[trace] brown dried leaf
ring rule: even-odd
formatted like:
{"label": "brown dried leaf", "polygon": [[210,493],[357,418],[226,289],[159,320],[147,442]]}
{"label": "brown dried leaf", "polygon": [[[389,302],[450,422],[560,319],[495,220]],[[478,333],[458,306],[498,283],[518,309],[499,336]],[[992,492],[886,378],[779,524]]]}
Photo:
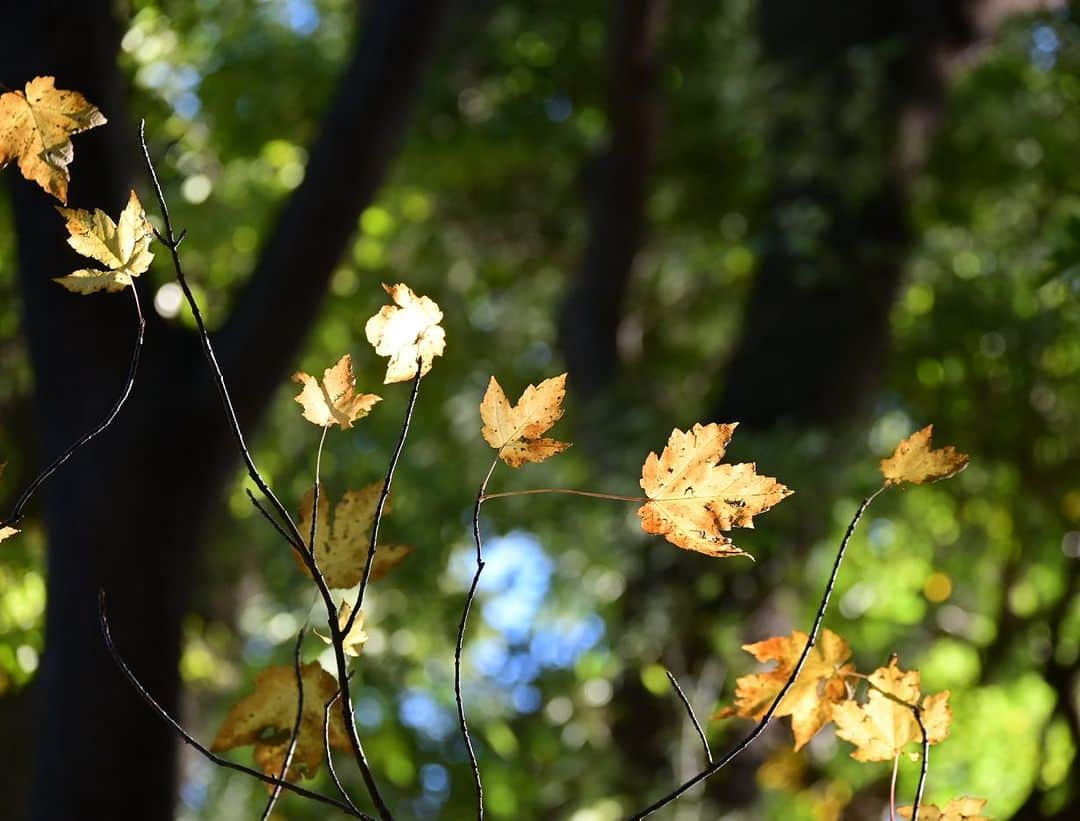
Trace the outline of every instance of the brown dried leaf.
{"label": "brown dried leaf", "polygon": [[[920,806],[920,813],[919,818],[923,821],[990,821],[989,817],[980,813],[987,802],[986,799],[970,797],[961,797],[952,800],[941,809],[932,804]],[[898,809],[898,814],[905,819],[911,819],[913,806],[905,806]]]}
{"label": "brown dried leaf", "polygon": [[[356,491],[347,491],[336,506],[331,517],[331,505],[326,493],[320,491],[318,509],[318,524],[315,542],[315,558],[330,588],[347,588],[358,584],[362,578],[370,546],[370,536],[382,482],[377,481]],[[412,551],[406,545],[379,545],[375,555],[369,580],[372,584],[383,578]],[[310,533],[313,509],[314,492],[310,489],[301,500],[299,530],[307,538]],[[298,565],[307,573],[307,566],[293,553]],[[388,498],[383,514],[390,513],[391,506]]]}
{"label": "brown dried leaf", "polygon": [[354,422],[366,416],[382,397],[372,394],[358,394],[355,390],[356,379],[352,367],[351,354],[344,354],[334,366],[325,370],[321,386],[316,378],[304,372],[293,373],[292,380],[303,385],[301,392],[293,399],[303,407],[302,416],[315,425],[326,427],[337,424],[341,429],[351,428]]}
{"label": "brown dried leaf", "polygon": [[72,292],[83,294],[94,293],[98,291],[117,292],[132,284],[133,280],[148,269],[154,255],[149,249],[153,236],[153,229],[135,192],[131,190],[127,204],[116,223],[100,208],[91,212],[79,209],[56,208],[67,219],[66,227],[69,233],[68,244],[79,254],[102,263],[106,269],[81,269],[54,280]]}
{"label": "brown dried leaf", "polygon": [[[849,698],[849,680],[853,680],[855,669],[848,661],[851,656],[850,646],[838,635],[826,628],[809,654],[800,674],[775,713],[776,717],[791,716],[796,751],[806,744],[831,718],[833,705]],[[720,710],[713,718],[737,716],[760,721],[790,676],[808,640],[807,634],[795,630],[790,636],[772,638],[742,647],[760,662],[777,662],[774,669],[737,678],[734,705]]]}
{"label": "brown dried leaf", "polygon": [[793,492],[773,478],[757,474],[755,463],[721,464],[727,445],[738,423],[696,425],[688,432],[674,429],[662,454],[650,453],[643,466],[641,486],[650,500],[637,511],[644,531],[663,536],[679,547],[716,557],[747,555],[722,533],[734,527],[753,528],[753,516],[766,511]]}
{"label": "brown dried leaf", "polygon": [[[265,774],[279,776],[289,746],[296,717],[298,698],[295,671],[291,665],[267,668],[257,675],[253,692],[233,706],[219,730],[211,748],[212,752],[220,752],[242,746],[254,745],[254,759]],[[303,711],[297,743],[287,778],[298,776],[309,778],[315,775],[324,759],[323,725],[325,704],[338,692],[337,679],[314,661],[301,666],[301,678],[303,685]],[[341,711],[330,711],[330,745],[336,749],[350,749]]]}
{"label": "brown dried leaf", "polygon": [[53,76],[38,76],[25,85],[25,92],[13,91],[0,95],[0,169],[16,159],[24,177],[36,183],[66,205],[69,176],[68,165],[74,160],[71,135],[105,124],[106,118],[78,92],[56,89]]}
{"label": "brown dried leaf", "polygon": [[540,462],[570,447],[570,443],[542,437],[563,415],[562,403],[566,392],[565,385],[567,373],[547,379],[536,386],[528,385],[514,406],[510,405],[498,381],[492,376],[480,407],[481,417],[483,421],[482,436],[498,452],[498,456],[508,465],[515,468],[529,462]]}
{"label": "brown dried leaf", "polygon": [[[887,667],[880,668],[869,676],[870,687],[866,703],[861,705],[851,699],[834,707],[833,718],[837,726],[837,736],[855,745],[852,757],[860,761],[883,761],[895,759],[910,743],[922,743],[922,734],[912,708],[920,698],[920,675],[918,671],[902,671],[894,655]],[[933,745],[947,738],[952,716],[948,704],[949,690],[924,698],[921,707],[921,716],[928,740]]]}
{"label": "brown dried leaf", "polygon": [[443,315],[437,303],[425,296],[419,296],[403,283],[388,285],[384,283],[383,287],[396,305],[385,306],[365,324],[366,336],[378,355],[390,357],[384,382],[386,384],[412,380],[416,374],[417,361],[421,360],[421,377],[431,370],[434,357],[443,355],[445,347],[445,331],[440,325]]}
{"label": "brown dried leaf", "polygon": [[933,425],[928,425],[901,441],[891,457],[881,460],[880,468],[887,485],[897,485],[907,482],[918,484],[928,483],[951,477],[965,468],[969,461],[969,457],[948,446],[935,450],[930,450]]}

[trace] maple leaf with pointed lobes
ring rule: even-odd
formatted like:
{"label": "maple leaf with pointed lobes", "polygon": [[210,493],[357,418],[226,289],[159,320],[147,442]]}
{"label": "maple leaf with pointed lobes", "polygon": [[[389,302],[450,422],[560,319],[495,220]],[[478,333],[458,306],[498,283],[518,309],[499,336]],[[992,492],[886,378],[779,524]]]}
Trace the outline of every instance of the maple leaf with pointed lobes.
{"label": "maple leaf with pointed lobes", "polygon": [[[865,705],[849,700],[835,706],[833,712],[837,736],[855,745],[852,757],[860,761],[883,761],[895,759],[909,744],[922,742],[922,734],[912,708],[919,703],[921,680],[919,671],[901,671],[894,655],[886,667],[878,668],[868,678],[870,686]],[[952,717],[947,701],[950,694],[947,690],[924,698],[920,708],[920,715],[929,743],[936,744],[947,738]]]}
{"label": "maple leaf with pointed lobes", "polygon": [[[921,805],[919,818],[923,821],[990,821],[989,817],[980,813],[987,802],[986,799],[970,797],[961,797],[950,801],[944,807],[939,809],[936,805]],[[911,819],[913,809],[910,805],[898,808],[898,813],[902,818]]]}
{"label": "maple leaf with pointed lobes", "polygon": [[390,357],[384,382],[388,384],[411,380],[416,376],[417,362],[420,361],[420,375],[424,377],[430,370],[435,356],[441,356],[445,348],[445,331],[440,325],[443,315],[437,303],[425,296],[419,296],[403,283],[388,285],[382,286],[396,304],[384,306],[365,325],[366,338],[374,346],[377,355]]}
{"label": "maple leaf with pointed lobes", "polygon": [[791,494],[791,490],[773,478],[757,474],[755,463],[722,464],[721,460],[738,423],[722,424],[713,423],[708,425],[697,424],[688,432],[674,429],[661,455],[651,452],[644,462],[640,484],[649,500],[637,511],[644,532],[665,536],[675,546],[716,557],[748,555],[722,533],[736,527],[753,528],[753,516],[765,512]]}
{"label": "maple leaf with pointed lobes", "polygon": [[[265,774],[278,777],[287,753],[296,719],[298,696],[295,670],[290,665],[266,668],[256,676],[254,691],[233,706],[219,730],[211,748],[212,752],[221,752],[243,746],[254,745],[254,760]],[[286,778],[294,774],[309,778],[315,775],[324,759],[324,706],[338,691],[338,680],[315,661],[301,665],[301,677],[303,688],[303,710],[296,747]],[[331,711],[329,731],[331,748],[345,750],[350,748],[341,711]]]}
{"label": "maple leaf with pointed lobes", "polygon": [[[358,657],[369,636],[363,628],[364,622],[364,616],[362,610],[357,616],[348,632],[342,638],[342,648],[346,656]],[[341,601],[337,616],[339,630],[343,630],[348,623],[352,613],[352,607],[347,601]],[[314,630],[315,634],[327,644],[332,644],[332,639],[318,630]]]}
{"label": "maple leaf with pointed lobes", "polygon": [[483,439],[498,451],[498,455],[508,466],[516,468],[530,462],[540,462],[569,448],[570,443],[542,437],[563,415],[562,403],[566,392],[565,385],[567,373],[544,380],[538,386],[528,385],[515,405],[511,406],[496,378],[492,376],[480,406]]}
{"label": "maple leaf with pointed lobes", "polygon": [[[831,719],[833,705],[849,698],[849,682],[857,673],[849,662],[851,651],[847,641],[826,628],[809,654],[798,677],[775,712],[776,717],[790,716],[796,751],[802,747]],[[790,636],[775,637],[742,647],[760,662],[777,662],[774,669],[737,678],[734,705],[720,710],[713,718],[737,716],[760,721],[789,678],[808,640],[807,634],[795,630]]]}
{"label": "maple leaf with pointed lobes", "polygon": [[[331,517],[331,504],[324,491],[319,493],[317,530],[315,541],[315,559],[329,587],[338,589],[351,587],[361,582],[370,546],[370,537],[382,482],[377,481],[355,491],[347,491],[336,506]],[[379,545],[373,561],[369,582],[376,582],[383,578],[413,550],[406,545]],[[310,533],[313,510],[314,493],[312,488],[301,499],[299,529],[305,537]],[[294,552],[296,563],[308,574],[308,569]],[[384,514],[390,512],[391,507],[389,498],[384,508]]]}
{"label": "maple leaf with pointed lobes", "polygon": [[74,157],[71,135],[105,124],[106,118],[78,92],[56,89],[53,76],[39,76],[27,83],[24,92],[12,91],[0,95],[0,169],[16,160],[24,177],[39,184],[43,189],[65,204],[70,176],[68,168]]}
{"label": "maple leaf with pointed lobes", "polygon": [[928,425],[905,439],[899,444],[891,457],[881,460],[880,469],[888,485],[897,485],[907,482],[918,484],[933,482],[953,476],[965,468],[969,462],[969,457],[949,446],[934,450],[930,449],[933,425]]}
{"label": "maple leaf with pointed lobes", "polygon": [[[1,542],[15,535],[20,532],[19,529],[7,526],[0,527],[0,542]],[[0,465],[0,477],[2,477],[6,467],[7,462],[2,462]]]}
{"label": "maple leaf with pointed lobes", "polygon": [[104,265],[105,269],[81,269],[54,280],[74,293],[89,294],[100,291],[117,292],[132,284],[133,279],[147,270],[154,256],[149,249],[153,236],[153,229],[136,194],[132,191],[117,223],[99,208],[92,212],[58,207],[57,211],[67,219],[66,226],[69,233],[68,244],[81,255],[95,260]]}
{"label": "maple leaf with pointed lobes", "polygon": [[344,354],[335,365],[325,370],[321,385],[316,378],[304,372],[293,373],[292,380],[303,385],[301,392],[294,399],[302,408],[303,417],[317,426],[328,427],[336,424],[342,429],[350,429],[354,422],[366,416],[382,398],[373,394],[358,394],[355,390],[356,381],[350,354]]}

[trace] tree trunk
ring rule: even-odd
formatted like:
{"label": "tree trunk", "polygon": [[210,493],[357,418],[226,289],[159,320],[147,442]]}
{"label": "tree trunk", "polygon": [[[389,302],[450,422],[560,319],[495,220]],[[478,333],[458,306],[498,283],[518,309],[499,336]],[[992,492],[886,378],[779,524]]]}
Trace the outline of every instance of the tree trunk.
{"label": "tree trunk", "polygon": [[[30,817],[42,821],[136,817],[150,821],[173,818],[178,737],[147,710],[106,654],[96,617],[98,590],[105,589],[117,646],[148,689],[174,716],[177,708],[181,626],[210,518],[219,512],[224,481],[239,461],[195,337],[148,316],[150,325],[136,389],[113,429],[83,450],[49,482],[42,497],[49,541],[46,645],[37,681],[41,706]],[[292,194],[222,337],[221,354],[226,373],[240,376],[233,394],[244,425],[255,425],[314,320],[327,282],[362,209],[371,201],[398,146],[446,4],[404,0],[372,5],[361,27],[355,51],[313,150],[305,182]],[[129,294],[75,297],[49,280],[78,266],[50,197],[8,169],[14,200],[24,322],[34,371],[43,463],[100,420],[119,392],[136,331]],[[110,0],[6,2],[0,10],[0,79],[14,87],[38,74],[53,74],[59,87],[77,89],[106,113],[111,123],[77,138],[70,196],[72,206],[119,211],[139,165],[133,130],[125,115],[123,81],[116,67],[119,31]]]}

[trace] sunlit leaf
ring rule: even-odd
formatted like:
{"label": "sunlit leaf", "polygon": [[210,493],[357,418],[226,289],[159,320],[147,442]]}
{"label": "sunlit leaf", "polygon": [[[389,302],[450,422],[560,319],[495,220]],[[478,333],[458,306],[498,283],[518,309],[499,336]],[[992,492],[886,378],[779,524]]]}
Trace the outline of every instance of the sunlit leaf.
{"label": "sunlit leaf", "polygon": [[69,233],[68,244],[81,255],[95,260],[104,265],[106,269],[81,269],[55,280],[69,290],[81,294],[88,294],[103,290],[110,292],[118,291],[132,284],[133,279],[148,270],[154,254],[149,250],[154,230],[133,190],[118,222],[114,222],[107,214],[97,208],[92,212],[79,209],[56,208],[67,220],[66,227]]}
{"label": "sunlit leaf", "polygon": [[382,284],[395,303],[384,307],[367,321],[365,328],[366,338],[374,346],[377,355],[390,357],[385,378],[386,384],[412,380],[416,375],[417,363],[420,359],[421,377],[431,370],[434,357],[443,355],[445,347],[445,333],[440,324],[443,314],[437,303],[425,296],[418,296],[404,282],[393,285]]}
{"label": "sunlit leaf", "polygon": [[[920,806],[919,821],[990,821],[989,817],[980,813],[987,802],[984,798],[962,797],[951,800],[942,809],[933,804]],[[911,819],[913,807],[909,806],[898,807],[898,814],[905,819]]]}
{"label": "sunlit leaf", "polygon": [[68,168],[74,157],[71,135],[102,125],[107,119],[78,92],[56,89],[53,76],[39,76],[27,83],[24,91],[11,91],[0,95],[0,169],[16,160],[24,177],[36,183],[66,205],[70,176]]}
{"label": "sunlit leaf", "polygon": [[563,415],[562,402],[565,396],[566,373],[547,379],[536,386],[528,384],[515,405],[511,406],[497,380],[492,376],[480,406],[480,411],[483,422],[482,435],[489,445],[498,451],[498,456],[508,465],[515,468],[530,462],[540,462],[570,447],[570,443],[542,437],[543,433],[550,429]]}
{"label": "sunlit leaf", "polygon": [[753,516],[766,511],[793,492],[773,478],[757,474],[754,463],[722,464],[721,460],[737,424],[713,424],[697,424],[688,432],[674,429],[662,454],[650,453],[644,462],[640,484],[650,501],[638,509],[642,527],[648,533],[663,535],[676,546],[717,557],[747,555],[723,533],[735,527],[753,528]]}
{"label": "sunlit leaf", "polygon": [[[359,656],[364,644],[368,641],[368,636],[364,629],[364,615],[362,611],[357,614],[349,631],[343,636],[342,643],[344,654],[353,657]],[[352,611],[352,607],[347,601],[342,601],[339,607],[337,618],[339,629],[344,629],[348,624]],[[333,643],[331,637],[315,629],[315,633],[327,644]]]}
{"label": "sunlit leaf", "polygon": [[382,398],[373,394],[358,394],[355,390],[356,381],[350,354],[344,354],[335,365],[325,370],[321,384],[316,378],[304,372],[293,373],[292,380],[303,385],[301,392],[293,400],[302,406],[302,416],[313,424],[325,427],[337,425],[342,429],[351,428],[354,422],[366,416]]}
{"label": "sunlit leaf", "polygon": [[932,425],[928,425],[900,442],[892,456],[881,461],[880,468],[887,485],[897,485],[906,482],[917,484],[932,482],[951,477],[965,468],[969,461],[969,457],[948,446],[934,450],[931,449]]}

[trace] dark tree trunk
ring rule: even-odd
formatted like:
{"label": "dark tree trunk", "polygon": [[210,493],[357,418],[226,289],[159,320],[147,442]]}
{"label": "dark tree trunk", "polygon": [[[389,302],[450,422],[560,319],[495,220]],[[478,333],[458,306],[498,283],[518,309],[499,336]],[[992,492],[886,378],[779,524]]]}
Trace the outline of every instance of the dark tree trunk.
{"label": "dark tree trunk", "polygon": [[594,396],[608,386],[617,372],[617,331],[633,265],[642,241],[647,184],[656,137],[657,106],[656,83],[658,35],[667,7],[667,0],[615,0],[610,26],[609,116],[612,128],[607,146],[584,169],[590,231],[584,258],[565,298],[559,324],[559,338],[572,384],[581,397]]}
{"label": "dark tree trunk", "polygon": [[[95,615],[98,589],[106,590],[117,645],[148,688],[170,712],[176,713],[181,626],[210,517],[219,512],[223,482],[238,460],[195,338],[151,318],[141,370],[132,399],[113,428],[74,458],[46,487],[43,512],[49,538],[46,646],[38,678],[40,713],[30,817],[42,821],[136,817],[153,821],[174,816],[177,738],[155,718],[122,678],[105,651]],[[314,320],[330,275],[363,207],[371,200],[403,135],[410,107],[434,45],[445,3],[404,0],[373,5],[363,21],[355,52],[314,147],[306,179],[288,202],[221,338],[221,357],[244,425],[255,424]],[[34,370],[43,462],[101,419],[120,391],[136,331],[129,294],[76,297],[49,281],[77,267],[50,197],[7,170],[13,191],[25,328]],[[0,80],[14,88],[37,74],[55,74],[58,86],[80,90],[108,115],[109,125],[77,137],[70,205],[118,212],[139,169],[133,130],[125,115],[123,82],[116,65],[119,31],[110,0],[6,2],[0,10]]]}

